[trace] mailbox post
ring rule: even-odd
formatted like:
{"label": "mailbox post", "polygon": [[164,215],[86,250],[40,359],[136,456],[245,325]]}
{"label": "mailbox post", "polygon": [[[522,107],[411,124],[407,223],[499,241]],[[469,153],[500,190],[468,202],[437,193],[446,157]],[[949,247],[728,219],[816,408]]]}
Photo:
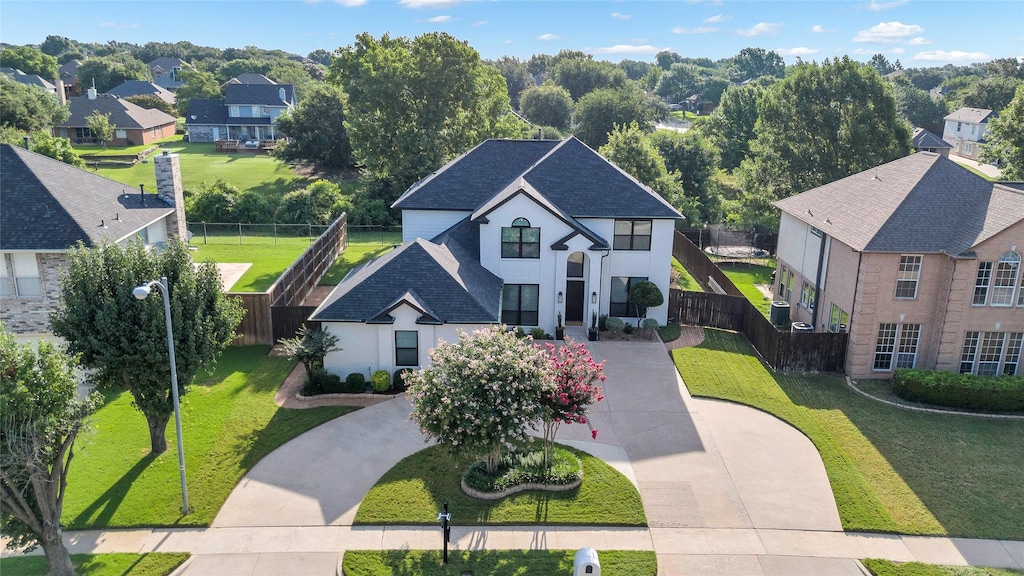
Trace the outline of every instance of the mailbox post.
{"label": "mailbox post", "polygon": [[443,563],[448,564],[448,545],[450,538],[450,522],[451,516],[448,510],[448,503],[446,500],[443,504],[443,512],[438,514],[438,520],[440,521],[443,535]]}

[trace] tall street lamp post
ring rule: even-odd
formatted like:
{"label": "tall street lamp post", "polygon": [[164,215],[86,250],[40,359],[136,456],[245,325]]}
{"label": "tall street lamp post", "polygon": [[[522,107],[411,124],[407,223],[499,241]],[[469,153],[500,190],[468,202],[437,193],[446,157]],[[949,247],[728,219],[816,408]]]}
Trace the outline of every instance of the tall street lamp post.
{"label": "tall street lamp post", "polygon": [[148,297],[154,287],[158,288],[162,296],[164,308],[167,341],[170,363],[171,389],[175,419],[180,477],[184,516],[189,514],[189,507],[184,457],[177,374],[173,340],[173,336],[167,277],[163,275],[160,280],[153,280],[140,285],[133,289],[132,294],[141,301]]}

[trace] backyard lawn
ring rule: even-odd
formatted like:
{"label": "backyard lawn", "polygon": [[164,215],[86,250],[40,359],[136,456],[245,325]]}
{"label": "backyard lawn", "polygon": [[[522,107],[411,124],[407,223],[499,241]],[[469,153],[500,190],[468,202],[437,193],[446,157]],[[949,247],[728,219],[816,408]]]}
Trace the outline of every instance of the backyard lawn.
{"label": "backyard lawn", "polygon": [[[188,559],[189,553],[156,553],[142,554],[112,553],[110,554],[72,554],[71,560],[76,572],[80,576],[123,576],[129,574],[133,576],[167,576]],[[47,573],[48,565],[43,556],[6,557],[2,561],[2,575],[7,576],[36,576]]]}
{"label": "backyard lawn", "polygon": [[796,375],[771,372],[764,367],[743,335],[705,328],[706,339],[701,346],[672,351],[676,366],[692,395],[726,399],[768,411],[798,428],[814,442],[824,462],[843,524],[846,530],[1024,540],[1024,462],[1020,447],[1024,445],[1024,422],[1012,420],[913,412],[898,409],[864,397],[849,389],[841,377],[825,375]]}
{"label": "backyard lawn", "polygon": [[750,263],[741,263],[729,262],[727,263],[719,263],[718,266],[722,271],[736,286],[743,294],[766,318],[770,318],[770,308],[771,300],[762,293],[755,285],[759,284],[771,286],[771,274],[776,269],[772,266]]}
{"label": "backyard lawn", "polygon": [[[345,552],[342,568],[345,574],[364,576],[383,576],[406,575],[427,576],[457,576],[469,574],[511,576],[547,576],[573,573],[575,550],[534,550],[496,551],[492,550],[450,551],[448,565],[443,564],[441,551],[409,550],[377,551],[350,551]],[[657,562],[654,551],[606,551],[602,550],[598,552],[603,576],[655,576],[657,572]]]}
{"label": "backyard lawn", "polygon": [[[183,186],[187,189],[194,189],[204,182],[212,184],[219,178],[243,191],[248,190],[279,196],[307,185],[309,181],[295,174],[291,167],[270,155],[249,153],[215,153],[213,143],[189,143],[178,140],[164,145],[162,149],[179,155]],[[155,172],[153,162],[140,162],[130,167],[102,167],[93,169],[95,173],[125,184],[136,192],[141,182],[148,191],[156,191]]]}
{"label": "backyard lawn", "polygon": [[78,144],[71,146],[77,154],[85,160],[92,156],[136,155],[155,146],[164,144],[181,143],[181,135],[175,135],[143,145],[123,146],[110,146]]}
{"label": "backyard lawn", "polygon": [[193,259],[200,262],[209,261],[225,263],[252,263],[243,276],[228,290],[234,292],[263,292],[270,288],[281,275],[309,246],[308,240],[304,239],[300,242],[290,242],[277,245],[223,244],[197,244],[195,237],[191,244],[199,248],[193,253]]}
{"label": "backyard lawn", "polygon": [[131,396],[127,392],[107,391],[105,404],[96,413],[77,441],[75,459],[69,473],[69,485],[62,518],[67,529],[154,526],[208,526],[236,484],[262,457],[299,434],[354,409],[347,407],[328,407],[299,410],[280,409],[274,402],[275,392],[296,363],[288,359],[267,356],[269,346],[228,347],[212,373],[200,376],[187,394],[182,397],[182,422],[191,514],[182,518],[179,476],[173,418],[168,424],[167,439],[169,450],[157,457],[150,454],[146,418],[131,406]]}
{"label": "backyard lawn", "polygon": [[392,250],[394,244],[402,244],[401,233],[385,232],[382,241],[380,233],[349,234],[349,240],[345,250],[338,258],[318,284],[322,285],[337,285],[351,269],[388,252]]}
{"label": "backyard lawn", "polygon": [[673,287],[686,291],[694,291],[699,292],[703,290],[700,285],[686,269],[685,267],[674,258],[672,260],[672,275],[674,276],[678,275],[678,278],[675,282]]}

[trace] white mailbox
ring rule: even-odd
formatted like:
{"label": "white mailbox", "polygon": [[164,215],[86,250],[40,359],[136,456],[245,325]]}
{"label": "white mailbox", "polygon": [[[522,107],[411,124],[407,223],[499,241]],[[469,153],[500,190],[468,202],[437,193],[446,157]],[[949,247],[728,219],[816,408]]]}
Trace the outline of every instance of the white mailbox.
{"label": "white mailbox", "polygon": [[582,548],[577,551],[575,555],[573,576],[593,575],[600,576],[601,570],[598,554],[596,550],[592,548]]}

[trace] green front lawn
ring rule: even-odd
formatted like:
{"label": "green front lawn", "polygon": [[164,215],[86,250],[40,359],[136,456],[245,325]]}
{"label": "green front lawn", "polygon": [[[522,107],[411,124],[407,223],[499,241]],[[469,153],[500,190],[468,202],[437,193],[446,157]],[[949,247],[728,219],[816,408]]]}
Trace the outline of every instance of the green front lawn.
{"label": "green front lawn", "polygon": [[[134,576],[165,576],[171,573],[188,559],[189,553],[153,553],[143,554],[111,553],[109,554],[72,554],[71,559],[78,576],[122,576],[130,574]],[[4,558],[1,562],[3,576],[36,576],[47,573],[49,567],[44,556],[23,556]]]}
{"label": "green front lawn", "polygon": [[[304,187],[309,183],[307,179],[297,176],[291,167],[270,155],[253,153],[215,153],[213,143],[191,143],[179,141],[166,143],[161,149],[179,155],[183,186],[187,189],[196,189],[203,181],[211,185],[219,178],[243,191],[252,190],[265,194],[280,196],[290,191]],[[148,191],[156,191],[155,171],[153,163],[140,162],[130,167],[102,167],[94,169],[95,173],[125,184],[132,190],[137,191],[140,183],[144,184]]]}
{"label": "green front lawn", "polygon": [[647,522],[639,494],[633,484],[620,473],[599,459],[583,452],[568,448],[580,458],[584,468],[584,482],[579,488],[563,492],[527,491],[498,500],[480,500],[465,495],[460,488],[461,473],[468,468],[470,461],[454,460],[441,446],[433,446],[405,458],[385,474],[365,496],[355,516],[354,524],[433,525],[444,501],[448,501],[461,524],[482,525],[591,525],[646,526]]}
{"label": "green front lawn", "polygon": [[182,422],[191,513],[184,517],[180,514],[181,498],[173,417],[168,424],[167,435],[168,451],[155,457],[151,453],[145,417],[131,406],[131,395],[125,392],[107,392],[105,405],[91,418],[89,428],[78,437],[75,458],[69,473],[69,485],[62,518],[67,529],[89,529],[150,526],[208,526],[236,484],[260,459],[299,434],[353,410],[348,407],[328,407],[300,410],[280,409],[274,402],[275,392],[296,363],[288,359],[267,356],[268,346],[228,347],[212,374],[202,375],[182,399]]}
{"label": "green front lawn", "polygon": [[775,267],[757,264],[737,263],[720,263],[718,266],[722,271],[737,287],[742,293],[766,318],[770,317],[770,308],[771,300],[763,294],[755,285],[759,284],[771,286],[771,276]]}
{"label": "green front lawn", "polygon": [[[350,550],[345,552],[343,563],[343,573],[355,576],[392,576],[405,575],[428,576],[460,576],[466,574],[507,576],[548,576],[573,573],[575,550],[497,550],[449,551],[449,564],[442,564],[442,552],[421,550],[361,551]],[[654,551],[598,551],[601,567],[601,573],[605,576],[655,576],[657,572],[657,562]]]}
{"label": "green front lawn", "polygon": [[295,261],[310,246],[307,239],[289,239],[289,242],[277,245],[267,244],[252,245],[248,244],[205,244],[197,243],[197,239],[193,238],[192,245],[199,249],[192,253],[195,261],[211,261],[223,263],[252,263],[245,273],[229,290],[233,292],[265,292]]}
{"label": "green front lawn", "polygon": [[112,146],[108,145],[105,149],[102,145],[97,145],[77,144],[72,146],[73,150],[81,157],[87,160],[91,156],[136,155],[146,150],[155,146],[176,143],[181,143],[181,135],[175,135],[143,145],[121,146]]}
{"label": "green front lawn", "polygon": [[866,559],[861,561],[873,576],[1014,576],[1024,574],[1024,571],[1018,570],[968,566],[946,566],[926,564],[915,562],[900,563],[887,560],[873,559]]}
{"label": "green front lawn", "polygon": [[800,375],[770,372],[758,359],[743,335],[705,328],[706,340],[698,347],[673,350],[674,361],[691,394],[734,401],[759,408],[792,424],[811,439],[823,459],[845,530],[1007,539],[1024,539],[1024,461],[1020,454],[1024,441],[1024,425],[1019,421],[903,411],[867,398],[847,388],[841,377],[825,375]]}

